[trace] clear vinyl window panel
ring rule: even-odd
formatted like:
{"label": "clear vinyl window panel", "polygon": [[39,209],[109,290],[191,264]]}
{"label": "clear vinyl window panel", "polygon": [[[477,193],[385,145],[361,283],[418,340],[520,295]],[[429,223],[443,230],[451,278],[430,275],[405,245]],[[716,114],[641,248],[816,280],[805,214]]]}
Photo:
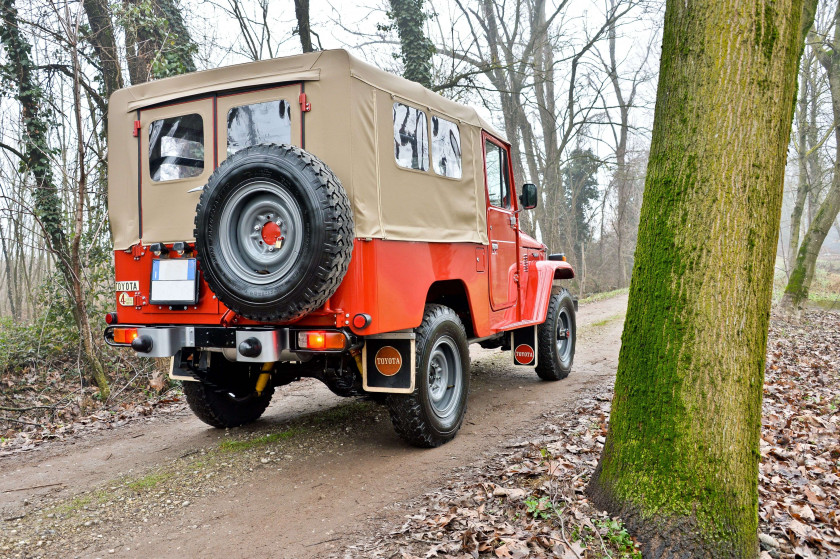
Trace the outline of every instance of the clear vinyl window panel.
{"label": "clear vinyl window panel", "polygon": [[507,164],[507,154],[505,150],[490,141],[485,141],[485,161],[487,181],[488,196],[491,205],[503,208],[510,208],[511,204]]}
{"label": "clear vinyl window panel", "polygon": [[291,144],[291,108],[288,101],[281,99],[277,100],[234,107],[229,110],[227,116],[227,155],[231,155],[244,148],[261,143]]}
{"label": "clear vinyl window panel", "polygon": [[403,168],[427,171],[429,167],[429,144],[427,118],[424,111],[400,103],[393,103],[393,115],[395,158],[398,165]]}
{"label": "clear vinyl window panel", "polygon": [[153,121],[149,127],[149,165],[150,175],[153,181],[160,182],[196,177],[202,174],[204,167],[204,134],[202,117],[196,113]]}
{"label": "clear vinyl window panel", "polygon": [[462,175],[462,158],[460,132],[457,124],[433,115],[431,119],[432,128],[431,151],[434,172],[445,177],[460,179]]}

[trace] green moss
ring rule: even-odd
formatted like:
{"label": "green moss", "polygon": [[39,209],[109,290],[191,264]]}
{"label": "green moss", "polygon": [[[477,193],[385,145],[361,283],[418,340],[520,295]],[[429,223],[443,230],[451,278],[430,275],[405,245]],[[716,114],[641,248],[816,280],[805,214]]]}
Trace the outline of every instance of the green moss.
{"label": "green moss", "polygon": [[356,401],[351,403],[334,407],[324,411],[314,416],[314,423],[320,427],[330,426],[347,422],[351,420],[360,420],[380,408],[370,402],[362,401]]}
{"label": "green moss", "polygon": [[595,328],[603,326],[623,317],[625,314],[618,314],[611,316],[599,321],[593,323],[589,326]]}
{"label": "green moss", "polygon": [[127,484],[130,489],[136,492],[146,491],[154,488],[174,476],[174,473],[170,472],[158,472],[154,473],[151,473]]}
{"label": "green moss", "polygon": [[224,441],[219,444],[219,450],[223,452],[239,452],[261,447],[284,440],[290,439],[304,432],[304,429],[297,427],[293,427],[280,432],[267,434],[253,439],[239,440],[228,440]]}
{"label": "green moss", "polygon": [[733,5],[710,2],[667,2],[663,37],[661,74],[628,308],[622,339],[609,432],[591,495],[610,511],[633,510],[641,519],[697,528],[661,537],[673,542],[690,539],[709,543],[708,555],[755,556],[757,524],[757,477],[763,373],[773,262],[778,232],[777,218],[781,208],[783,156],[789,135],[801,6],[762,3],[735,16]]}

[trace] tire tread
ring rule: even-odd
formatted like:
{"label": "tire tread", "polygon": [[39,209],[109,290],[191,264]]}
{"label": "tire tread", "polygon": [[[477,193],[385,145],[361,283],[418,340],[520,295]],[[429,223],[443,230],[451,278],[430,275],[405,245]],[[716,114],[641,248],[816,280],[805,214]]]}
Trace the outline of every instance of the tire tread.
{"label": "tire tread", "polygon": [[[396,432],[400,437],[411,445],[423,448],[436,448],[454,438],[461,425],[466,409],[466,403],[459,420],[451,434],[443,436],[436,432],[425,418],[419,394],[419,387],[415,386],[414,393],[407,395],[389,395],[387,400],[391,421]],[[420,357],[424,354],[425,346],[430,340],[430,335],[437,322],[444,318],[455,322],[461,331],[464,340],[466,340],[466,334],[464,326],[457,314],[451,308],[437,304],[431,304],[426,306],[423,319],[420,326],[415,331],[415,353],[418,358],[416,364],[418,368],[413,374],[417,375],[422,363]],[[463,372],[466,377],[464,391],[468,391],[469,366]],[[468,352],[466,358],[469,363]]]}
{"label": "tire tread", "polygon": [[[535,369],[538,376],[543,380],[552,381],[562,380],[570,374],[571,368],[571,362],[568,368],[563,368],[555,357],[556,349],[554,337],[554,330],[560,309],[565,299],[572,301],[571,295],[567,289],[563,288],[558,293],[552,294],[545,322],[538,326],[537,337],[539,356],[538,364]],[[574,341],[573,343],[571,361],[574,357]],[[576,324],[572,334],[576,337]],[[574,315],[573,305],[572,314]]]}

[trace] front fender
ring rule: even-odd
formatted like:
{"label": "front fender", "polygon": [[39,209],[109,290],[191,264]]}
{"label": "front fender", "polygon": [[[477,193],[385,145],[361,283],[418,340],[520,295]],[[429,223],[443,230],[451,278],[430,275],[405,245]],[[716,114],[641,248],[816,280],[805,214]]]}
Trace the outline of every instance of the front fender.
{"label": "front fender", "polygon": [[537,261],[532,263],[535,273],[530,274],[529,281],[529,298],[534,302],[529,313],[531,320],[541,323],[545,322],[554,279],[570,279],[575,277],[574,268],[566,261]]}

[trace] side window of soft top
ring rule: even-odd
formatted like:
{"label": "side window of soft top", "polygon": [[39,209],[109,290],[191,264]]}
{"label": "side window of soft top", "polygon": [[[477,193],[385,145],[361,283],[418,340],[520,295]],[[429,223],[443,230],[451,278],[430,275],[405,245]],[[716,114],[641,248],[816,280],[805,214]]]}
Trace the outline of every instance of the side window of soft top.
{"label": "side window of soft top", "polygon": [[425,171],[429,170],[429,144],[427,118],[425,112],[410,106],[397,102],[393,106],[393,121],[395,160],[400,167]]}
{"label": "side window of soft top", "polygon": [[450,178],[460,179],[462,175],[462,157],[460,131],[458,125],[446,119],[436,116],[432,116],[432,145],[431,149],[434,173]]}

